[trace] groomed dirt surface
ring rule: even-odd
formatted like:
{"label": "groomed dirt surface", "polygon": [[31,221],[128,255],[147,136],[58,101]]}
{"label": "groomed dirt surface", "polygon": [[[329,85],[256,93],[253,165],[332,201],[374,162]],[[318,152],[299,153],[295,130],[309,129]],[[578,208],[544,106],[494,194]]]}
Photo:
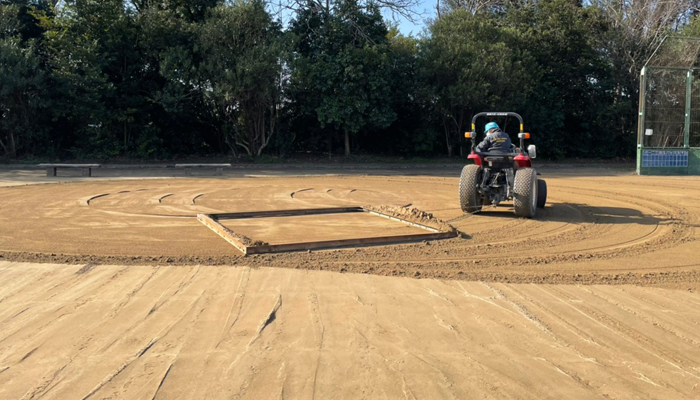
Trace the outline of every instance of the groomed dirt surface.
{"label": "groomed dirt surface", "polygon": [[[590,398],[695,399],[700,397],[700,268],[698,236],[700,181],[695,177],[636,177],[629,172],[602,168],[542,168],[548,183],[550,204],[533,220],[515,219],[510,207],[498,207],[477,215],[463,215],[457,206],[457,168],[434,170],[375,171],[367,174],[329,176],[327,171],[304,171],[304,176],[286,172],[234,172],[225,177],[135,179],[131,172],[112,172],[110,179],[65,178],[63,183],[45,184],[40,172],[0,172],[0,200],[0,399],[472,399],[535,399]],[[442,220],[461,232],[460,238],[407,244],[244,257],[232,246],[196,220],[195,214],[339,206],[412,207],[417,218]],[[309,224],[283,222],[255,228],[273,242],[322,237],[325,228],[336,239],[344,225],[321,219]],[[368,226],[349,221],[350,233],[383,229],[373,218]]]}
{"label": "groomed dirt surface", "polygon": [[536,285],[405,278],[271,268],[188,266],[93,266],[37,265],[0,262],[0,398],[5,399],[441,399],[578,399],[601,398],[698,399],[700,298],[689,292],[624,285]]}
{"label": "groomed dirt surface", "polygon": [[348,213],[263,218],[231,219],[218,221],[224,226],[230,229],[237,234],[242,234],[250,238],[255,238],[271,244],[280,244],[347,239],[357,239],[369,237],[384,237],[398,235],[409,235],[427,233],[431,232],[410,225],[362,212]]}
{"label": "groomed dirt surface", "polygon": [[[641,177],[600,168],[543,170],[549,187],[549,204],[532,220],[514,218],[510,204],[475,215],[463,215],[457,203],[458,168],[431,175],[269,176],[182,179],[90,180],[53,184],[6,187],[0,190],[0,258],[10,261],[77,263],[274,266],[402,276],[495,281],[515,283],[628,283],[695,289],[700,278],[700,262],[697,257],[697,227],[700,220],[700,180],[693,177]],[[196,213],[211,213],[276,210],[341,206],[408,206],[429,213],[464,233],[459,238],[399,245],[243,257],[241,253],[196,220]],[[253,237],[257,229],[241,232],[255,240],[284,243],[325,237],[340,238],[343,234],[334,223],[325,224],[322,216],[307,224],[280,218],[277,224],[267,224],[261,237]],[[350,238],[356,233],[351,223],[346,232]]]}

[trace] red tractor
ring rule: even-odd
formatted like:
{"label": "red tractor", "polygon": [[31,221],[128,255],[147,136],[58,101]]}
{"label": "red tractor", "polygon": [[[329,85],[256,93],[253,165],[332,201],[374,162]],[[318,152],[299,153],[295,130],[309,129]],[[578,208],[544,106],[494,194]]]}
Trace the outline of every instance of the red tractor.
{"label": "red tractor", "polygon": [[[531,164],[531,160],[536,158],[536,145],[529,145],[525,151],[525,140],[530,138],[530,134],[523,131],[523,119],[519,114],[511,112],[483,112],[475,115],[472,120],[471,132],[465,133],[465,137],[471,140],[471,153],[468,157],[469,163],[463,168],[460,179],[459,192],[460,204],[462,211],[469,213],[481,212],[483,206],[491,205],[496,206],[503,201],[513,201],[515,215],[519,217],[531,218],[535,216],[537,208],[545,208],[547,193],[546,181],[537,178],[538,174]],[[509,151],[476,152],[476,122],[479,117],[516,117],[520,123],[520,131],[518,135],[520,142],[520,147],[511,146]]]}

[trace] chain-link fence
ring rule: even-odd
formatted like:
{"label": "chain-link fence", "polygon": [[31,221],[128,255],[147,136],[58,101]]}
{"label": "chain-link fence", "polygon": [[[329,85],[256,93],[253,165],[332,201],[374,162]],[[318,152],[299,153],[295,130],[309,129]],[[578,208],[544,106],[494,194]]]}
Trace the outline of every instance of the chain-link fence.
{"label": "chain-link fence", "polygon": [[691,95],[689,137],[689,147],[700,147],[700,70],[694,70],[692,73],[692,86]]}
{"label": "chain-link fence", "polygon": [[700,38],[666,37],[647,62],[642,72],[641,81],[639,132],[639,142],[641,148],[657,148],[666,149],[700,147]]}
{"label": "chain-link fence", "polygon": [[687,72],[680,70],[646,69],[646,88],[644,98],[645,103],[643,147],[658,147],[662,148],[673,147],[683,147],[684,142],[687,82]]}

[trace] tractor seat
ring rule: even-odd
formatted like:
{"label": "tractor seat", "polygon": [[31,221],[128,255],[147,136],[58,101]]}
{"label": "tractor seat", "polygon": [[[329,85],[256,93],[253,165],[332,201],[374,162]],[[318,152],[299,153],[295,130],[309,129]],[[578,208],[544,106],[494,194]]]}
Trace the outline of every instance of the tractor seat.
{"label": "tractor seat", "polygon": [[476,153],[479,155],[483,157],[511,157],[511,158],[516,156],[520,153],[512,152],[508,152],[492,151],[490,152],[484,152]]}
{"label": "tractor seat", "polygon": [[494,169],[504,169],[513,167],[514,158],[517,154],[506,153],[502,152],[483,152],[479,154],[488,166]]}

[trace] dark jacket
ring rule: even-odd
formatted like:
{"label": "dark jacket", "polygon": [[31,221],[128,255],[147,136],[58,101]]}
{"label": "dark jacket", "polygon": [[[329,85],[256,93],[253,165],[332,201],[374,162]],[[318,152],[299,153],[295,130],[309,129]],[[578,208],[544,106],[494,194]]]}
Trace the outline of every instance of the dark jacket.
{"label": "dark jacket", "polygon": [[493,132],[487,135],[482,142],[478,144],[476,148],[476,152],[494,152],[511,153],[511,141],[509,135],[503,132],[499,128]]}

